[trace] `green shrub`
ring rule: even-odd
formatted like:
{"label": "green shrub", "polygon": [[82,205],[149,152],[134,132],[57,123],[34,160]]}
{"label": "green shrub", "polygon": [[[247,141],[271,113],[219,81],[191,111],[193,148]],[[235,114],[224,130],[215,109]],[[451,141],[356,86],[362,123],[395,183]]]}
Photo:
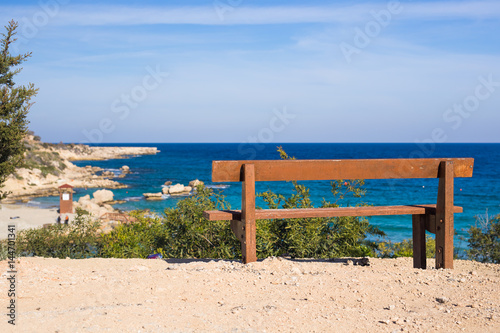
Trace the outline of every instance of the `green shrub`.
{"label": "green shrub", "polygon": [[[413,257],[413,239],[406,239],[401,242],[394,243],[390,241],[378,243],[378,256],[382,258]],[[433,237],[426,235],[426,258],[435,258],[435,241]]]}
{"label": "green shrub", "polygon": [[202,186],[198,186],[197,193],[193,196],[180,201],[175,208],[169,208],[165,210],[165,220],[166,236],[164,246],[161,253],[167,257],[178,258],[220,258],[233,259],[241,257],[240,244],[230,229],[230,225],[229,221],[210,221],[203,217],[203,211],[207,210],[226,209],[230,208],[222,195]]}
{"label": "green shrub", "polygon": [[6,240],[0,240],[0,261],[2,261],[8,258],[8,240],[4,239]]}
{"label": "green shrub", "polygon": [[18,234],[16,245],[16,250],[20,256],[36,256],[58,258],[64,258],[68,257],[74,259],[97,257],[99,244],[97,230],[99,227],[99,222],[93,221],[88,213],[77,208],[76,218],[67,225],[63,224],[56,224],[43,228],[23,230]]}
{"label": "green shrub", "polygon": [[[365,218],[353,217],[336,217],[330,218],[279,219],[271,220],[257,220],[257,254],[259,258],[264,258],[269,256],[288,255],[294,258],[327,258],[351,256],[371,256],[375,255],[376,243],[365,241],[368,235],[384,236],[383,232],[370,224]],[[269,209],[276,209],[313,208],[310,198],[309,189],[293,181],[294,193],[288,198],[270,191],[258,195],[264,199]],[[331,184],[335,199],[339,199],[339,195],[344,196],[350,193],[357,196],[361,193],[358,188],[341,192],[342,187],[355,187],[354,182],[337,181]],[[339,207],[337,203],[323,201],[321,207]]]}
{"label": "green shrub", "polygon": [[476,216],[476,224],[468,229],[468,244],[470,249],[466,250],[467,256],[471,259],[482,262],[500,263],[500,215],[498,215],[491,220],[487,213],[484,218]]}
{"label": "green shrub", "polygon": [[100,248],[99,253],[101,257],[110,258],[144,258],[153,252],[159,252],[161,247],[165,244],[164,240],[168,237],[165,233],[165,229],[160,218],[154,217],[146,217],[144,212],[136,211],[129,214],[137,219],[137,222],[120,225],[108,234],[103,234],[100,239]]}

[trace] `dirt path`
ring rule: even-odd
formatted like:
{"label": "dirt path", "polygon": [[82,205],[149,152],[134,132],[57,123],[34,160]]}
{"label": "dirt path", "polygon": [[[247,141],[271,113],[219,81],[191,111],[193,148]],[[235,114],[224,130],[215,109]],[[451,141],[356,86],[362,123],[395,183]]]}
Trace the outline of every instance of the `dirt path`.
{"label": "dirt path", "polygon": [[[0,332],[266,332],[500,332],[500,265],[455,260],[455,270],[417,270],[412,268],[412,258],[388,259],[370,259],[370,266],[353,265],[349,262],[295,261],[278,258],[270,258],[246,266],[234,261],[194,261],[183,263],[173,260],[106,259],[66,260],[35,258],[23,258],[16,264],[18,269],[16,329],[8,324],[5,316],[0,323]],[[7,261],[1,261],[0,302],[4,311],[8,303]]]}

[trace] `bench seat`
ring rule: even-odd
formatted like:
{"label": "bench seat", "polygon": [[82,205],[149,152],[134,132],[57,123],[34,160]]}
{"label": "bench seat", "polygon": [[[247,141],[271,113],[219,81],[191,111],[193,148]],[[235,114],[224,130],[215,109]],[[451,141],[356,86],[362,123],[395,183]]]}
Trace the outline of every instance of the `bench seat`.
{"label": "bench seat", "polygon": [[[357,216],[373,216],[396,215],[435,215],[436,209],[436,204],[431,205],[411,205],[389,206],[372,206],[350,207],[324,208],[287,209],[255,209],[255,219],[278,219],[328,217]],[[219,220],[241,220],[241,210],[213,210],[209,211],[205,211],[203,215],[207,219],[212,221]],[[458,206],[453,206],[453,213],[463,213],[463,208]]]}

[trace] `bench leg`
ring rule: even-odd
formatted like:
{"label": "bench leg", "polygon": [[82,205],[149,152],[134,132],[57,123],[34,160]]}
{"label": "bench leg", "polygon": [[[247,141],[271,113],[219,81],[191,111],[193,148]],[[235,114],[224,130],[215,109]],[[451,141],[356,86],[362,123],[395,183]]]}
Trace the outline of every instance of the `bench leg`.
{"label": "bench leg", "polygon": [[256,231],[255,208],[255,169],[253,164],[243,164],[243,174],[244,180],[242,184],[242,213],[241,218],[244,230],[243,229],[242,250],[242,259],[245,264],[257,261],[256,250]]}
{"label": "bench leg", "polygon": [[426,269],[426,248],[425,231],[425,227],[426,215],[412,215],[413,239],[413,267],[415,268]]}
{"label": "bench leg", "polygon": [[453,248],[454,226],[454,215],[453,211],[454,203],[453,197],[454,193],[454,178],[453,161],[444,161],[440,163],[439,174],[439,178],[438,197],[436,209],[436,268],[453,269]]}

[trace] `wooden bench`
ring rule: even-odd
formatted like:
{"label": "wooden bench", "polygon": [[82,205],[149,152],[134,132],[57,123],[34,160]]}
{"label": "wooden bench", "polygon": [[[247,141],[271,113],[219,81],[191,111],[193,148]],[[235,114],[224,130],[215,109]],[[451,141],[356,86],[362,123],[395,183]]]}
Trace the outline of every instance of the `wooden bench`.
{"label": "wooden bench", "polygon": [[[304,218],[353,216],[400,215],[412,215],[413,239],[413,260],[415,268],[426,268],[426,257],[425,234],[426,230],[436,235],[436,268],[453,268],[454,213],[463,213],[462,207],[454,206],[454,177],[472,177],[474,159],[470,158],[435,158],[430,159],[397,159],[297,160],[212,161],[212,182],[242,182],[242,210],[205,211],[203,216],[209,220],[230,220],[232,230],[241,242],[243,263],[256,262],[256,220],[263,219]],[[437,204],[390,206],[290,209],[255,209],[255,181],[325,180],[350,179],[409,179],[412,178],[439,178]]]}

